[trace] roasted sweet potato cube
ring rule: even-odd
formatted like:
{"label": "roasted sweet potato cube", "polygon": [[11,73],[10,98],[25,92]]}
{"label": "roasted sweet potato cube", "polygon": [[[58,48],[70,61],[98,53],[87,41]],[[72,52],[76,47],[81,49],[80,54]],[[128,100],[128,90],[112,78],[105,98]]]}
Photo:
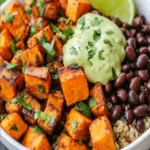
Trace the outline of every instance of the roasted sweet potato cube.
{"label": "roasted sweet potato cube", "polygon": [[16,113],[13,113],[9,114],[3,119],[1,123],[1,127],[13,138],[17,140],[18,140],[23,136],[26,131],[28,127],[28,125],[22,120],[21,116],[20,116]]}
{"label": "roasted sweet potato cube", "polygon": [[27,49],[25,44],[23,40],[21,40],[16,43],[16,47],[20,50],[26,50]]}
{"label": "roasted sweet potato cube", "polygon": [[54,91],[53,93],[49,94],[48,100],[47,101],[47,105],[51,104],[52,105],[59,111],[62,112],[64,101],[62,92],[58,90]]}
{"label": "roasted sweet potato cube", "polygon": [[58,58],[58,56],[62,56],[63,54],[63,49],[62,51],[63,46],[61,40],[60,40],[58,35],[55,35],[54,39],[55,37],[55,43],[54,47],[56,54],[55,54]]}
{"label": "roasted sweet potato cube", "polygon": [[40,68],[34,67],[36,68],[30,67],[32,68],[27,68],[25,72],[25,76],[26,88],[27,92],[32,95],[39,99],[44,100],[46,100],[48,97],[49,92],[51,85],[51,77],[47,67],[38,67]]}
{"label": "roasted sweet potato cube", "polygon": [[44,28],[49,25],[49,21],[46,19],[42,17],[40,18],[38,18],[35,22],[35,26],[37,31],[39,31],[43,29]]}
{"label": "roasted sweet potato cube", "polygon": [[24,77],[21,73],[16,70],[7,70],[7,67],[8,63],[4,61],[0,66],[0,99],[4,100],[5,101],[9,101],[13,99],[17,94],[17,90],[21,89],[24,83]]}
{"label": "roasted sweet potato cube", "polygon": [[64,94],[67,105],[68,106],[72,105],[78,102],[85,100],[89,97],[89,92],[87,80],[84,73],[83,72],[81,68],[75,69],[74,70],[71,66],[67,66],[67,67],[60,68],[58,71],[62,89]]}
{"label": "roasted sweet potato cube", "polygon": [[72,139],[69,135],[65,134],[61,134],[59,138],[58,137],[58,141],[57,150],[88,150],[87,146],[83,144],[80,144],[76,141]]}
{"label": "roasted sweet potato cube", "polygon": [[4,10],[6,12],[12,13],[17,11],[23,20],[27,23],[31,22],[30,21],[30,16],[26,13],[25,12],[24,7],[17,1],[19,0],[15,0],[11,2]]}
{"label": "roasted sweet potato cube", "polygon": [[51,117],[51,118],[50,122],[48,122],[45,120],[38,119],[38,121],[37,121],[39,126],[46,132],[49,134],[51,134],[53,131],[56,125],[60,118],[61,114],[53,105],[49,104],[46,106],[46,110],[45,108],[44,112],[47,116]]}
{"label": "roasted sweet potato cube", "polygon": [[23,145],[29,149],[32,150],[51,150],[51,147],[49,142],[46,136],[46,135],[43,134],[38,132],[35,132],[33,127],[29,127],[29,128],[26,133],[23,139],[22,144]]}
{"label": "roasted sweet potato cube", "polygon": [[4,29],[0,34],[0,41],[1,39],[0,44],[0,56],[4,58],[3,59],[7,60],[8,62],[13,56],[13,55],[11,51],[10,46],[12,44],[12,40],[13,40],[12,36],[8,30],[6,29]]}
{"label": "roasted sweet potato cube", "polygon": [[17,69],[20,70],[21,70],[22,64],[21,58],[23,51],[19,50],[21,51],[17,51],[14,55],[14,56],[10,62],[12,64],[18,64]]}
{"label": "roasted sweet potato cube", "polygon": [[50,69],[54,71],[54,70],[58,70],[59,68],[63,67],[63,65],[60,61],[56,60],[48,64],[50,68]]}
{"label": "roasted sweet potato cube", "polygon": [[48,19],[55,20],[57,17],[57,8],[53,2],[49,3],[48,5],[46,5],[43,15],[43,17]]}
{"label": "roasted sweet potato cube", "polygon": [[93,148],[93,150],[115,150],[114,139],[112,128],[110,122],[107,117],[103,116],[100,117],[93,121],[93,122],[90,126],[89,130],[90,130],[91,139]]}
{"label": "roasted sweet potato cube", "polygon": [[90,2],[87,0],[69,0],[68,3],[66,10],[66,16],[72,20],[72,21],[76,22],[81,16],[90,11],[91,7]]}
{"label": "roasted sweet potato cube", "polygon": [[11,102],[7,102],[6,105],[6,109],[8,113],[16,113],[21,114],[22,106],[17,103],[13,103],[10,101]]}
{"label": "roasted sweet potato cube", "polygon": [[34,45],[34,46],[27,50],[23,51],[21,58],[22,62],[27,64],[27,67],[31,67],[31,66],[35,67],[42,66],[42,65],[44,62],[44,60],[39,48],[38,45]]}
{"label": "roasted sweet potato cube", "polygon": [[92,122],[93,121],[83,115],[79,112],[74,109],[72,109],[68,115],[67,117],[67,121],[65,125],[65,129],[66,129],[71,137],[75,140],[81,140],[85,141],[88,140],[89,132],[89,127]]}
{"label": "roasted sweet potato cube", "polygon": [[38,43],[37,39],[40,40],[44,37],[42,36],[45,35],[47,42],[51,42],[53,38],[54,35],[50,26],[48,24],[48,26],[44,28],[44,29],[40,31],[36,34],[30,38],[29,39],[27,43],[29,48],[33,46],[37,43]]}
{"label": "roasted sweet potato cube", "polygon": [[0,65],[5,61],[0,55]]}
{"label": "roasted sweet potato cube", "polygon": [[66,9],[68,4],[68,0],[59,0],[60,6],[60,8],[64,13]]}
{"label": "roasted sweet potato cube", "polygon": [[90,92],[90,96],[93,97],[96,102],[96,105],[91,108],[91,110],[95,117],[97,118],[97,117],[106,115],[107,117],[108,113],[106,103],[106,101],[102,87],[103,86],[99,83],[96,83],[94,87],[92,88]]}

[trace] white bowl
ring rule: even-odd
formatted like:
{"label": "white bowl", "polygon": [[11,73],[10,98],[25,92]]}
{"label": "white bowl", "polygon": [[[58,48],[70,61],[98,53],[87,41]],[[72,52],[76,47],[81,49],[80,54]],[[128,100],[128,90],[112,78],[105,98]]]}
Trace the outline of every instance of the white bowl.
{"label": "white bowl", "polygon": [[[141,136],[133,142],[121,150],[146,150],[150,149],[150,129],[147,131]],[[0,139],[3,144],[10,150],[29,150],[23,146],[18,142],[12,138],[0,127]],[[145,16],[148,21],[150,21],[150,0],[135,0],[136,4],[136,8],[138,13]],[[0,14],[4,9],[5,7],[9,5],[12,1],[13,0],[8,0],[1,6],[0,10]],[[23,5],[24,1],[25,0],[19,0]]]}

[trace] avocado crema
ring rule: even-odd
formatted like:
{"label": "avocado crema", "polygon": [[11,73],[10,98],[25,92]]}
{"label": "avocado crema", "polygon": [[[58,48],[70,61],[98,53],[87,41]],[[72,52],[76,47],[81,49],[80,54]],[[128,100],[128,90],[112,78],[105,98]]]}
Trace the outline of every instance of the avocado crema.
{"label": "avocado crema", "polygon": [[125,57],[125,51],[126,41],[124,36],[119,28],[113,22],[106,18],[102,16],[90,13],[88,13],[80,18],[77,22],[76,28],[75,26],[74,29],[74,34],[71,39],[69,39],[67,43],[64,45],[63,50],[64,55],[63,59],[64,63],[65,66],[78,63],[77,64],[83,68],[87,78],[89,82],[90,82],[94,83],[99,82],[104,85],[107,84],[108,81],[116,79],[116,77],[120,74],[121,68],[121,64],[123,61]]}

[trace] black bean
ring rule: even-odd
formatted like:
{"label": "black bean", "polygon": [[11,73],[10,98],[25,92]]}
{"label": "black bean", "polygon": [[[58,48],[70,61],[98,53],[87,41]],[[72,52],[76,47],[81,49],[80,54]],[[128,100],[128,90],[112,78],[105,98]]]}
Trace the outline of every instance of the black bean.
{"label": "black bean", "polygon": [[134,50],[136,47],[136,39],[134,38],[129,38],[127,41],[128,45],[132,47]]}
{"label": "black bean", "polygon": [[119,105],[115,105],[112,109],[110,115],[111,115],[111,119],[115,121],[121,118],[122,114],[123,111],[121,106]]}
{"label": "black bean", "polygon": [[150,60],[148,60],[148,62],[146,66],[146,69],[150,75]]}
{"label": "black bean", "polygon": [[147,45],[147,40],[145,38],[141,37],[139,38],[137,38],[137,42],[140,46],[144,46]]}
{"label": "black bean", "polygon": [[134,91],[138,92],[140,88],[140,81],[141,81],[139,77],[134,77],[130,82],[129,86],[130,90],[134,90]]}
{"label": "black bean", "polygon": [[140,70],[138,71],[137,72],[137,78],[138,76],[141,80],[146,81],[148,78],[148,74],[147,70]]}
{"label": "black bean", "polygon": [[150,105],[150,94],[149,94],[146,99],[147,104]]}
{"label": "black bean", "polygon": [[126,64],[122,66],[122,71],[126,73],[129,72],[130,68],[131,68],[129,64]]}
{"label": "black bean", "polygon": [[107,94],[111,93],[112,89],[112,85],[111,82],[108,82],[105,86],[105,91]]}
{"label": "black bean", "polygon": [[131,63],[133,64],[130,64],[132,70],[136,70],[137,68],[136,63]]}
{"label": "black bean", "polygon": [[135,29],[131,29],[130,31],[130,35],[131,37],[135,37],[137,32],[136,31]]}
{"label": "black bean", "polygon": [[141,31],[146,34],[149,34],[150,32],[150,26],[148,25],[144,25],[143,24],[142,29]]}
{"label": "black bean", "polygon": [[126,101],[127,99],[127,94],[126,90],[120,88],[120,89],[117,90],[117,94],[118,98],[122,101]]}
{"label": "black bean", "polygon": [[148,48],[146,47],[141,47],[138,51],[138,52],[139,55],[143,54],[147,54],[148,50]]}
{"label": "black bean", "polygon": [[150,91],[150,82],[149,80],[146,84],[146,88]]}
{"label": "black bean", "polygon": [[126,79],[126,74],[125,73],[121,73],[118,77],[114,84],[114,85],[116,88],[120,87],[125,83]]}
{"label": "black bean", "polygon": [[110,98],[110,102],[113,104],[117,104],[118,102],[118,97],[115,95],[111,95]]}
{"label": "black bean", "polygon": [[133,112],[134,116],[138,117],[142,117],[146,115],[147,111],[147,105],[143,104],[142,105],[136,106],[133,110]]}
{"label": "black bean", "polygon": [[140,18],[142,17],[136,17],[133,21],[133,25],[135,28],[140,27],[142,26],[143,22],[144,21]]}
{"label": "black bean", "polygon": [[146,98],[145,96],[145,92],[140,92],[139,97],[139,101],[141,104],[145,103],[145,98]]}
{"label": "black bean", "polygon": [[133,118],[133,113],[131,109],[127,110],[125,112],[125,118],[127,121],[127,123],[131,124],[133,120],[134,116]]}
{"label": "black bean", "polygon": [[130,46],[129,45],[126,49],[126,55],[127,59],[131,62],[134,62],[136,59],[136,55],[134,49]]}
{"label": "black bean", "polygon": [[130,71],[127,75],[127,80],[130,81],[133,77],[134,79],[134,75],[133,71]]}
{"label": "black bean", "polygon": [[144,37],[143,33],[137,33],[136,37],[137,39],[140,38],[144,38]]}
{"label": "black bean", "polygon": [[150,106],[149,104],[147,111],[147,112],[150,117]]}
{"label": "black bean", "polygon": [[123,28],[130,29],[132,27],[127,23],[123,23]]}
{"label": "black bean", "polygon": [[132,105],[136,105],[139,104],[139,101],[137,93],[133,90],[129,91],[128,95],[129,101]]}
{"label": "black bean", "polygon": [[144,25],[146,22],[145,16],[142,15],[138,16],[142,19]]}
{"label": "black bean", "polygon": [[137,119],[136,122],[136,129],[137,129],[139,133],[143,133],[145,129],[145,125],[143,120],[141,119]]}
{"label": "black bean", "polygon": [[113,18],[112,21],[120,27],[122,25],[122,21],[121,23],[120,19],[116,18]]}
{"label": "black bean", "polygon": [[148,59],[147,55],[144,54],[140,55],[137,59],[137,60],[136,64],[138,69],[143,69],[146,65],[148,61]]}
{"label": "black bean", "polygon": [[128,38],[131,36],[129,31],[127,29],[123,28],[121,28],[121,30],[125,37]]}
{"label": "black bean", "polygon": [[150,35],[149,35],[147,36],[146,37],[147,41],[150,46]]}
{"label": "black bean", "polygon": [[148,52],[147,50],[149,57],[150,55],[150,46],[148,46],[147,48]]}

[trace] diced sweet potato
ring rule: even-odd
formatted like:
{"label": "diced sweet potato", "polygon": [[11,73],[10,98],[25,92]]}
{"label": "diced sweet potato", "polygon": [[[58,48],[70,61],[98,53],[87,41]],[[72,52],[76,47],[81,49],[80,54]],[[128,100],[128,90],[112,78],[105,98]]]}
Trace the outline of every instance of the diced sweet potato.
{"label": "diced sweet potato", "polygon": [[[62,30],[63,30],[69,27],[69,26],[73,26],[74,23],[70,20],[70,21],[67,25],[66,22],[68,20],[65,19],[63,20],[62,21],[57,23],[57,27]],[[58,32],[56,35],[60,36],[59,35]]]}
{"label": "diced sweet potato", "polygon": [[48,98],[49,91],[51,86],[51,77],[47,67],[39,67],[41,68],[34,67],[36,68],[30,67],[32,68],[27,68],[25,72],[25,76],[26,88],[27,92],[32,95],[39,99],[44,100]]}
{"label": "diced sweet potato", "polygon": [[53,119],[52,118],[50,123],[46,123],[48,122],[45,120],[38,119],[38,121],[37,121],[39,126],[46,132],[49,134],[51,134],[53,131],[56,125],[60,118],[61,114],[53,105],[49,104],[46,106],[46,110],[45,108],[44,113],[48,116],[52,117]]}
{"label": "diced sweet potato", "polygon": [[20,50],[26,50],[26,46],[23,40],[21,40],[16,43],[16,47]]}
{"label": "diced sweet potato", "polygon": [[58,90],[56,90],[56,91],[50,94],[47,101],[47,105],[51,104],[52,105],[59,111],[60,111],[60,114],[62,112],[64,101],[62,92]]}
{"label": "diced sweet potato", "polygon": [[46,5],[43,15],[43,17],[48,19],[55,20],[57,17],[57,8],[53,2],[49,3],[48,5]]}
{"label": "diced sweet potato", "polygon": [[50,69],[54,71],[54,70],[58,70],[59,68],[63,67],[63,65],[60,61],[56,60],[54,61],[53,62],[49,64]]}
{"label": "diced sweet potato", "polygon": [[56,57],[64,55],[63,54],[63,49],[62,51],[63,46],[61,40],[60,40],[58,35],[55,35],[54,39],[55,37],[55,43],[54,47],[56,54],[55,53]]}
{"label": "diced sweet potato", "polygon": [[81,68],[75,69],[71,68],[71,66],[67,66],[67,67],[60,68],[58,71],[62,89],[64,94],[67,105],[68,106],[73,105],[75,103],[85,100],[89,97],[89,92],[87,80],[84,73],[83,72]]}
{"label": "diced sweet potato", "polygon": [[4,60],[0,55],[0,66],[4,61]]}
{"label": "diced sweet potato", "polygon": [[44,62],[44,60],[39,48],[38,45],[34,45],[34,46],[27,50],[23,51],[21,58],[21,59],[23,63],[27,63],[27,67],[31,67],[31,66],[35,67],[42,66],[42,65]]}
{"label": "diced sweet potato", "polygon": [[8,30],[6,29],[4,29],[0,34],[0,41],[1,39],[0,44],[0,56],[4,58],[3,59],[7,60],[8,62],[13,56],[13,55],[9,46],[10,46],[11,43],[12,45],[12,40],[13,40],[12,36]]}
{"label": "diced sweet potato", "polygon": [[66,15],[69,19],[70,17],[72,21],[76,22],[81,16],[90,11],[91,7],[90,2],[87,0],[68,0],[68,4],[66,10]]}
{"label": "diced sweet potato", "polygon": [[12,113],[10,114],[9,114],[3,119],[1,123],[1,127],[13,138],[17,140],[18,140],[23,136],[26,131],[28,127],[27,125],[17,113]]}
{"label": "diced sweet potato", "polygon": [[40,40],[44,37],[42,36],[45,35],[47,42],[51,42],[53,38],[54,35],[50,26],[48,24],[48,26],[44,28],[44,29],[40,31],[36,34],[30,38],[29,39],[27,43],[27,44],[29,48],[33,46],[37,43],[38,43],[37,39]]}
{"label": "diced sweet potato", "polygon": [[22,146],[23,145],[29,149],[32,150],[51,150],[51,147],[49,142],[47,138],[44,134],[36,132],[34,132],[34,128],[30,127],[28,128],[30,129],[28,129],[22,142]]}
{"label": "diced sweet potato", "polygon": [[58,141],[57,150],[88,150],[87,146],[83,144],[80,144],[76,141],[72,139],[69,135],[65,134],[61,134],[59,138],[58,137]]}
{"label": "diced sweet potato", "polygon": [[60,5],[60,9],[64,11],[64,13],[66,9],[68,4],[68,0],[59,0]]}
{"label": "diced sweet potato", "polygon": [[89,127],[92,122],[93,121],[83,115],[79,112],[74,109],[72,109],[68,115],[67,117],[67,121],[65,125],[65,129],[66,129],[71,137],[75,140],[81,140],[85,141],[88,140],[89,132]]}
{"label": "diced sweet potato", "polygon": [[91,139],[93,148],[93,150],[115,150],[114,139],[114,138],[111,125],[108,119],[106,118],[108,117],[103,116],[101,117],[100,117],[93,121],[93,122],[90,126],[89,130],[90,130]]}
{"label": "diced sweet potato", "polygon": [[96,102],[96,105],[91,108],[91,110],[95,117],[97,118],[97,117],[106,115],[107,117],[108,113],[106,103],[106,101],[102,87],[100,83],[96,83],[95,85],[90,92],[90,96],[93,97]]}
{"label": "diced sweet potato", "polygon": [[0,66],[0,99],[4,100],[5,101],[9,101],[13,99],[17,94],[17,90],[21,89],[23,85],[24,81],[24,77],[21,73],[16,70],[7,70],[7,68],[6,68],[8,64],[8,63],[4,61]]}
{"label": "diced sweet potato", "polygon": [[18,103],[7,102],[6,105],[6,109],[8,113],[16,113],[21,114],[22,106],[20,105],[18,105]]}
{"label": "diced sweet potato", "polygon": [[[43,29],[44,28],[49,25],[49,21],[46,19],[42,17],[40,18],[38,18],[35,22],[35,26],[37,31],[39,31]],[[39,20],[40,20],[40,21],[39,22]]]}

